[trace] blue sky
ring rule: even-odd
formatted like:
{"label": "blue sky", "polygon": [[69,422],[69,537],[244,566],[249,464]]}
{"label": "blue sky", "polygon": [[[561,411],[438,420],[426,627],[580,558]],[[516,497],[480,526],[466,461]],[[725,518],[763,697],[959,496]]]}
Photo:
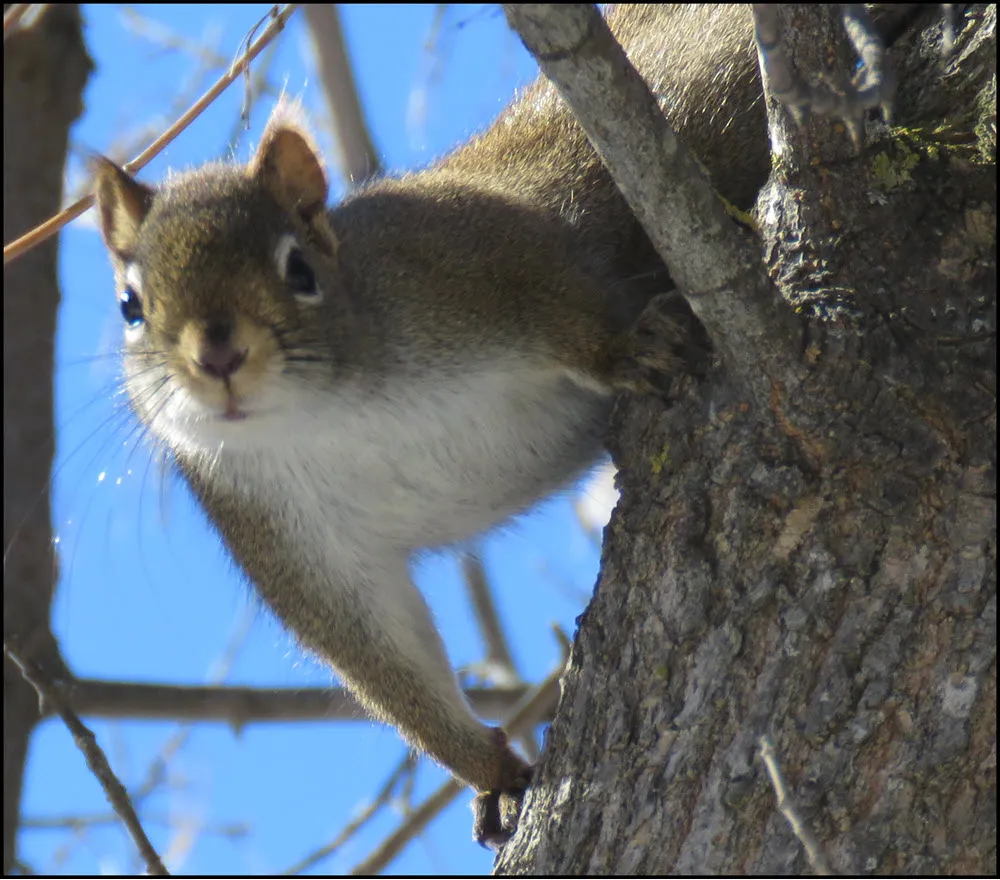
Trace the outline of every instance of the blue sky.
{"label": "blue sky", "polygon": [[[225,682],[261,686],[324,686],[333,677],[259,609],[184,487],[155,464],[115,392],[120,321],[109,266],[90,217],[62,233],[59,273],[63,297],[57,347],[57,449],[52,508],[62,567],[52,621],[70,666],[79,676],[170,683],[206,683],[227,646],[248,626]],[[405,753],[397,734],[368,722],[251,725],[238,734],[219,724],[197,724],[168,766],[167,781],[139,807],[149,834],[172,870],[190,874],[280,873],[337,834],[375,791]],[[426,52],[435,6],[344,7],[343,21],[363,105],[385,165],[393,172],[419,168],[485,126],[534,72],[534,64],[504,23],[498,7],[448,7],[435,53]],[[482,544],[486,565],[520,671],[529,682],[542,679],[559,659],[549,625],[556,621],[569,635],[594,586],[599,550],[577,522],[568,492]],[[135,36],[118,6],[84,6],[85,39],[97,66],[85,94],[85,112],[74,130],[68,187],[80,187],[84,154],[131,142],[146,125],[161,131],[176,115],[179,89],[197,97],[220,75],[217,69],[198,75],[193,55]],[[130,842],[114,821],[75,830],[30,827],[31,822],[107,815],[108,805],[63,726],[51,720],[39,729],[32,744],[24,791],[20,857],[38,873],[75,874],[135,872],[138,868]],[[272,99],[263,98],[237,144],[230,143],[243,95],[239,82],[139,176],[159,181],[169,167],[184,168],[228,155],[246,161],[266,119]],[[486,873],[492,857],[470,841],[469,794],[465,794],[390,866],[391,873]],[[421,561],[414,574],[432,607],[456,667],[481,660],[483,651],[453,557],[439,554]],[[141,15],[194,42],[208,42],[227,60],[268,6],[141,6]],[[138,787],[178,728],[174,723],[87,720],[126,786]],[[269,77],[324,118],[301,12],[280,38]],[[401,818],[386,813],[335,856],[318,864],[315,873],[343,873],[367,855]],[[444,773],[424,761],[416,778],[416,804],[444,780]],[[424,93],[422,123],[411,111]],[[342,181],[332,181],[333,198],[343,192]],[[238,837],[221,833],[238,825]]]}

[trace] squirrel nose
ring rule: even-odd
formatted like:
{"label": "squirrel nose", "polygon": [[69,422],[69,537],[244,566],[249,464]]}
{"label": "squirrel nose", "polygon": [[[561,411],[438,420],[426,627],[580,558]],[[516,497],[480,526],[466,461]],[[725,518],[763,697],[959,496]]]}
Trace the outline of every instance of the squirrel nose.
{"label": "squirrel nose", "polygon": [[234,374],[241,366],[246,358],[246,351],[238,351],[231,343],[231,325],[226,322],[213,322],[206,327],[203,340],[198,353],[197,363],[204,372],[216,378],[225,379]]}
{"label": "squirrel nose", "polygon": [[221,379],[228,378],[238,370],[246,358],[246,352],[237,351],[229,345],[223,346],[208,346],[199,353],[198,363],[202,370],[209,375]]}

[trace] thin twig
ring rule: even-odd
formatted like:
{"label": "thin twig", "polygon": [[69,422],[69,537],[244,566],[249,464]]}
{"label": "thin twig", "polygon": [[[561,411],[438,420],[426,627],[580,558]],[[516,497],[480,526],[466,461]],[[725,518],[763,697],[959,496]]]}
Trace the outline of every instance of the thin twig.
{"label": "thin twig", "polygon": [[[64,816],[22,817],[19,822],[19,828],[28,828],[39,831],[77,831],[83,829],[117,824],[121,819],[113,812],[105,813]],[[232,823],[206,823],[199,829],[205,833],[227,838],[237,838],[249,836],[252,826],[242,822]],[[178,817],[171,814],[157,814],[146,811],[142,820],[148,825],[161,825],[171,829],[179,823]]]}
{"label": "thin twig", "polygon": [[[523,683],[523,679],[517,671],[507,639],[502,627],[491,587],[487,579],[485,568],[478,554],[471,552],[464,552],[460,559],[467,593],[471,599],[475,616],[487,650],[485,660],[481,663],[474,664],[473,668],[481,671],[484,678],[492,684],[511,685]],[[533,736],[529,732],[518,740],[529,761],[534,762],[538,756],[538,747]]]}
{"label": "thin twig", "polygon": [[31,6],[31,4],[11,4],[4,13],[3,26],[4,40],[14,30],[16,26]]}
{"label": "thin twig", "polygon": [[191,39],[175,31],[168,26],[145,16],[136,9],[126,6],[121,9],[125,21],[125,25],[134,35],[151,43],[160,49],[183,52],[197,59],[201,68],[226,68],[230,62],[228,58],[217,52],[201,41]]}
{"label": "thin twig", "polygon": [[380,873],[422,830],[460,794],[464,787],[461,783],[454,779],[450,779],[408,816],[405,822],[389,835],[369,858],[355,866],[350,872],[352,876],[374,876]]}
{"label": "thin twig", "polygon": [[481,635],[486,646],[486,657],[485,662],[494,678],[500,677],[498,683],[506,685],[521,681],[516,669],[510,649],[498,615],[492,593],[481,558],[477,554],[470,552],[463,552],[460,559],[466,590],[472,603],[475,616]]}
{"label": "thin twig", "polygon": [[[173,758],[184,746],[190,738],[193,726],[190,722],[177,727],[148,766],[145,779],[132,796],[133,802],[139,806],[162,785],[167,778],[167,771]],[[208,675],[208,681],[212,684],[221,684],[229,674],[244,644],[254,616],[246,609],[238,620],[220,657],[213,663]],[[199,836],[208,826],[189,820],[176,823],[177,827],[165,851],[165,859],[176,866],[180,865],[184,857],[191,849]]]}
{"label": "thin twig", "polygon": [[804,848],[810,864],[816,874],[820,876],[831,876],[832,872],[818,841],[799,814],[796,806],[788,793],[772,742],[767,735],[760,737],[760,757],[766,767],[776,794],[777,808],[787,820],[793,832]]}
{"label": "thin twig", "polygon": [[[410,814],[402,824],[384,840],[375,852],[352,869],[351,874],[361,876],[379,874],[403,849],[416,836],[463,790],[464,786],[454,779],[450,779]],[[529,732],[540,717],[551,717],[552,709],[558,700],[559,684],[565,664],[561,663],[523,702],[503,726],[509,735],[516,736]]]}
{"label": "thin twig", "polygon": [[310,4],[303,8],[311,39],[316,50],[316,64],[327,103],[340,172],[352,189],[381,172],[381,163],[358,93],[353,69],[349,59],[338,10],[335,4]]}
{"label": "thin twig", "polygon": [[416,754],[409,750],[404,759],[388,778],[375,797],[362,812],[351,821],[338,835],[334,840],[318,849],[290,867],[283,873],[288,876],[300,874],[317,864],[323,859],[333,854],[371,820],[379,809],[389,803],[400,781],[411,777],[416,767]]}
{"label": "thin twig", "polygon": [[124,824],[145,863],[147,874],[162,876],[169,875],[160,858],[149,840],[133,807],[126,790],[111,768],[93,733],[80,720],[70,706],[64,694],[62,686],[50,680],[41,668],[31,660],[21,656],[12,644],[4,640],[4,651],[19,668],[25,679],[32,685],[43,701],[55,709],[72,735],[77,746],[83,753],[90,769],[101,785],[109,802]]}
{"label": "thin twig", "polygon": [[[283,28],[288,19],[298,9],[298,4],[289,4],[275,14],[271,22],[262,34],[222,77],[171,126],[137,157],[123,167],[130,173],[137,172],[156,156],[202,113],[215,98],[236,79]],[[4,249],[4,265],[46,240],[93,205],[93,194],[83,198],[8,245]]]}

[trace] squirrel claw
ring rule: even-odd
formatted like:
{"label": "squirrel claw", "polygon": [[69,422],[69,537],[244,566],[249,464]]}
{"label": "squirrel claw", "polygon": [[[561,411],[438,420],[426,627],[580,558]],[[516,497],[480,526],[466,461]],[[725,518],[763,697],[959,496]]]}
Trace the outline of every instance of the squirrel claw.
{"label": "squirrel claw", "polygon": [[517,829],[526,790],[532,780],[534,769],[509,748],[506,735],[502,729],[494,728],[492,734],[503,756],[501,769],[494,788],[479,792],[471,803],[474,815],[473,835],[475,840],[485,847],[497,850],[511,838]]}
{"label": "squirrel claw", "polygon": [[682,374],[704,375],[709,361],[709,347],[706,336],[694,317],[683,308],[683,301],[674,292],[653,297],[625,338],[622,349],[614,367],[611,384],[618,389],[669,398],[673,378]]}
{"label": "squirrel claw", "polygon": [[472,803],[474,816],[473,837],[481,845],[495,851],[507,843],[517,830],[526,789],[506,791],[495,790],[478,793]]}

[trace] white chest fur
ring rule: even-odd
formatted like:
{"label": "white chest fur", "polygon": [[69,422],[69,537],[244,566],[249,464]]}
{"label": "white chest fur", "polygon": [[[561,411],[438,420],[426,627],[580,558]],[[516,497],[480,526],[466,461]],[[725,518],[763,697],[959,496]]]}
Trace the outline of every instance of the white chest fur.
{"label": "white chest fur", "polygon": [[200,404],[182,389],[175,389],[165,404],[140,392],[134,399],[151,399],[147,412],[141,413],[158,439],[227,494],[247,497],[273,514],[276,524],[295,541],[333,541],[341,552],[406,553],[419,548],[457,542],[485,530],[562,485],[588,467],[598,455],[608,407],[608,398],[557,373],[493,364],[465,374],[386,382],[377,392],[355,388],[323,389],[286,374],[271,377],[245,419],[229,422]]}

